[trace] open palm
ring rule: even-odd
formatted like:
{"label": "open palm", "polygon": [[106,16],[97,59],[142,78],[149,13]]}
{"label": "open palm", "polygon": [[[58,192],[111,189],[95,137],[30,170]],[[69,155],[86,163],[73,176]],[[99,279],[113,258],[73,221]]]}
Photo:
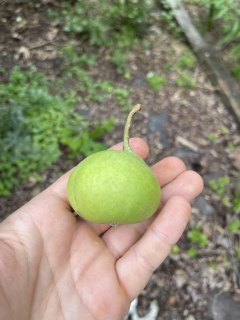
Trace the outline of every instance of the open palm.
{"label": "open palm", "polygon": [[[162,188],[162,199],[159,209],[152,218],[142,223],[131,225],[120,225],[116,228],[111,227],[107,224],[101,225],[87,222],[80,218],[75,217],[68,202],[66,190],[69,171],[51,186],[13,214],[0,224],[0,311],[1,319],[22,320],[30,319],[101,320],[123,320],[128,311],[131,301],[142,291],[155,269],[161,264],[183,232],[191,213],[189,202],[202,191],[202,181],[199,175],[191,171],[187,171],[182,161],[176,158],[171,157],[163,160],[154,165],[152,169]],[[148,153],[148,147],[142,139],[130,139],[131,148],[144,159]],[[119,144],[111,149],[121,150],[123,144]]]}

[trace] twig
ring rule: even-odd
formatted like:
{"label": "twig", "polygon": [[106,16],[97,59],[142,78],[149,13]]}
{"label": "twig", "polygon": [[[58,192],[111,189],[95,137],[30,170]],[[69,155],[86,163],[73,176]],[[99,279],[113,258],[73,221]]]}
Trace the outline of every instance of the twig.
{"label": "twig", "polygon": [[184,270],[194,279],[196,277],[196,273],[195,272],[191,266],[187,265],[188,264],[180,260],[174,260],[171,256],[170,254],[169,258],[171,259]]}
{"label": "twig", "polygon": [[223,255],[225,254],[225,250],[219,251],[218,251],[211,249],[202,249],[200,250],[202,251],[198,252],[198,256],[207,256],[205,255],[216,256]]}
{"label": "twig", "polygon": [[30,46],[28,46],[29,51],[30,50],[38,48],[44,46],[53,42],[54,41],[49,41],[40,43]]}
{"label": "twig", "polygon": [[177,136],[176,139],[180,144],[186,147],[195,152],[198,152],[199,150],[198,146],[195,144],[180,136]]}

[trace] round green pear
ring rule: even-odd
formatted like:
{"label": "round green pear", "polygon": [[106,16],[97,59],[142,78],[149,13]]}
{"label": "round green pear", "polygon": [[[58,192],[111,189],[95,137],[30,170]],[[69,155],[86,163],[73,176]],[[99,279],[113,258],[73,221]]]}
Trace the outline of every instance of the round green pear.
{"label": "round green pear", "polygon": [[151,170],[140,156],[133,152],[129,145],[129,131],[131,122],[134,114],[142,108],[138,103],[131,111],[127,119],[124,134],[124,140],[123,151],[111,150],[103,151],[93,154],[78,164],[72,172],[68,181],[67,191],[69,202],[78,215],[85,219],[99,224],[106,223],[111,223],[111,225],[124,224],[130,224],[142,222],[149,218],[154,214],[158,207],[161,199],[161,190],[157,179]]}

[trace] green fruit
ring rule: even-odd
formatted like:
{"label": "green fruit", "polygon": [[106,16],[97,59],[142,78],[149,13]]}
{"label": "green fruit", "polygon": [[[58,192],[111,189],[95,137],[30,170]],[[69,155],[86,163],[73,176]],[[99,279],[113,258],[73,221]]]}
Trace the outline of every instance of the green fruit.
{"label": "green fruit", "polygon": [[123,151],[109,150],[96,153],[88,157],[84,160],[75,168],[71,174],[68,182],[67,191],[69,201],[74,210],[84,219],[97,223],[110,223],[114,225],[121,223],[131,224],[141,222],[147,219],[153,215],[159,206],[161,195],[160,187],[158,181],[153,173],[140,156],[133,152],[129,145],[129,132],[131,121],[133,116],[142,106],[136,105],[131,111],[127,120],[124,133],[124,144]]}

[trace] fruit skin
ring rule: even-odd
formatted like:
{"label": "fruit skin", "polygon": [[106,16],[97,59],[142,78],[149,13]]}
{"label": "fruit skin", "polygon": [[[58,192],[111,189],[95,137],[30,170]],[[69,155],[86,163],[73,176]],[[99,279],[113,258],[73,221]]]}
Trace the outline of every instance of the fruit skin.
{"label": "fruit skin", "polygon": [[130,149],[126,151],[109,150],[96,153],[83,160],[72,172],[69,179],[67,188],[68,198],[70,203],[73,208],[82,218],[99,224],[106,223],[111,223],[120,224],[118,223],[131,224],[141,222],[152,216],[158,208],[161,198],[161,191],[158,181],[152,171],[140,157]]}

